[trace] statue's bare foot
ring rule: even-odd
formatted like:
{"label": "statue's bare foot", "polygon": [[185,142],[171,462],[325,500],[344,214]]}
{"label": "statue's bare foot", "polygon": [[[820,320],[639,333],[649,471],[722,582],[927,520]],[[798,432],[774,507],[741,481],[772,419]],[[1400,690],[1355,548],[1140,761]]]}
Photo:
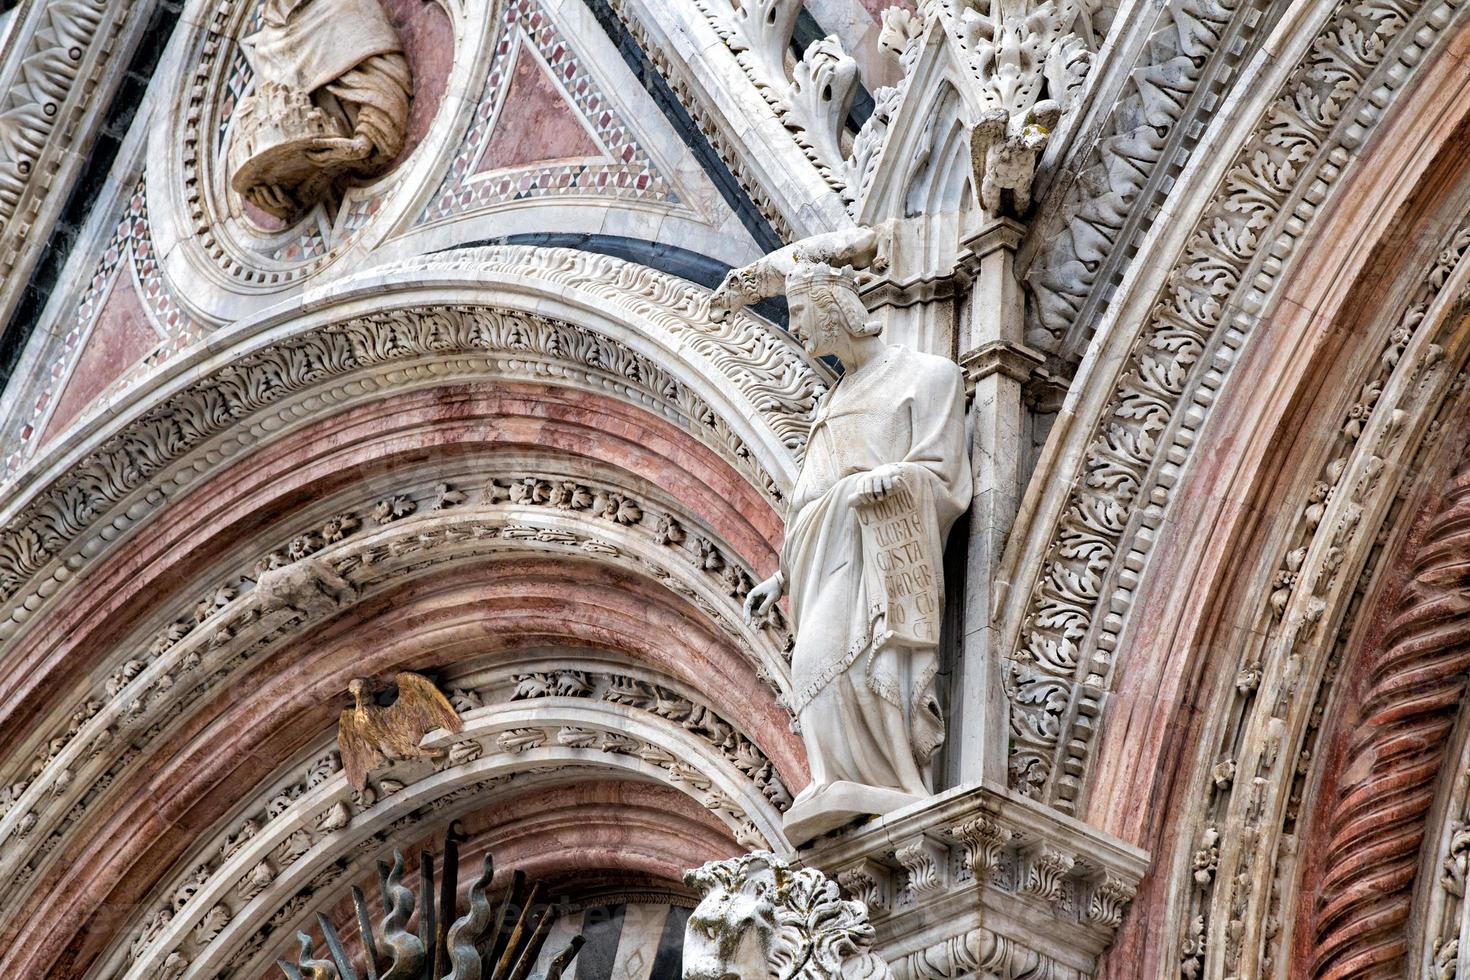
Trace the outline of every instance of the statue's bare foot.
{"label": "statue's bare foot", "polygon": [[312,161],[319,164],[354,162],[366,159],[372,153],[372,143],[365,135],[351,138],[334,138],[321,140],[315,148],[307,151],[306,156]]}

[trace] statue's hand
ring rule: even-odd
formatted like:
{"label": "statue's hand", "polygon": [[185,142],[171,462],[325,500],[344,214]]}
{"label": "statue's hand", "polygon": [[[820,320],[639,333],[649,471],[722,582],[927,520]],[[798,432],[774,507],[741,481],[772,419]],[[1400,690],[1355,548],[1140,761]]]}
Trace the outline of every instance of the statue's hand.
{"label": "statue's hand", "polygon": [[294,206],[293,201],[283,188],[276,185],[266,184],[252,186],[246,194],[249,201],[261,210],[284,219],[291,214]]}
{"label": "statue's hand", "polygon": [[312,161],[319,164],[342,162],[354,162],[366,159],[372,152],[373,146],[371,140],[366,136],[357,136],[350,138],[333,138],[320,140],[315,148],[307,151],[306,156]]}
{"label": "statue's hand", "polygon": [[782,573],[778,572],[751,589],[746,598],[744,608],[746,622],[751,623],[766,616],[784,592],[785,579]]}
{"label": "statue's hand", "polygon": [[897,465],[887,464],[870,471],[859,478],[854,491],[849,499],[851,504],[855,506],[870,505],[885,498],[903,483],[903,472]]}

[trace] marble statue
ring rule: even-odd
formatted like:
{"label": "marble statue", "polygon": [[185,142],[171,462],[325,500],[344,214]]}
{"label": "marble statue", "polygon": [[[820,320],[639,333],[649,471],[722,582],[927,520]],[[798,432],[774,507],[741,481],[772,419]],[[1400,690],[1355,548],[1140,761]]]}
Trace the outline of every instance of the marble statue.
{"label": "marble statue", "polygon": [[792,658],[793,702],[811,766],[812,783],[796,797],[785,818],[786,836],[797,845],[861,816],[886,813],[930,796],[928,765],[945,732],[934,685],[943,598],[942,549],[948,530],[971,501],[971,478],[965,433],[963,373],[952,360],[885,343],[860,299],[854,270],[825,261],[870,261],[876,256],[876,234],[860,229],[797,243],[731,274],[711,303],[723,311],[751,301],[783,278],[792,329],[813,356],[836,356],[845,372],[815,410],[801,473],[791,496],[780,569],[748,593],[745,615],[760,620],[784,594],[789,597],[795,640]]}
{"label": "marble statue", "polygon": [[837,884],[816,869],[796,867],[763,850],[708,864],[685,874],[685,883],[700,890],[701,900],[688,919],[683,954],[684,980],[891,980],[892,974],[886,963],[869,949],[875,935],[863,903],[841,899]]}
{"label": "marble statue", "polygon": [[376,176],[385,170],[403,149],[412,91],[411,75],[400,39],[378,0],[265,0],[261,29],[241,42],[256,77],[254,92],[242,99],[234,114],[229,164],[231,186],[257,208],[286,220],[332,193],[344,179]]}

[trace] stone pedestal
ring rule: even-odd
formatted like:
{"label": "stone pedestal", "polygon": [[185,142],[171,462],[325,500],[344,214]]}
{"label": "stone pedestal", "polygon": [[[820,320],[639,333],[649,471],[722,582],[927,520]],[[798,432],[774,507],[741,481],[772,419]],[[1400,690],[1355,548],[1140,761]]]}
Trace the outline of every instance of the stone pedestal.
{"label": "stone pedestal", "polygon": [[865,902],[876,934],[873,950],[888,962],[897,980],[944,980],[969,977],[1044,977],[1050,980],[1080,980],[1094,976],[1099,956],[1107,949],[1147,867],[1148,854],[994,784],[961,786],[801,851],[800,864],[822,870],[837,881],[847,897]]}

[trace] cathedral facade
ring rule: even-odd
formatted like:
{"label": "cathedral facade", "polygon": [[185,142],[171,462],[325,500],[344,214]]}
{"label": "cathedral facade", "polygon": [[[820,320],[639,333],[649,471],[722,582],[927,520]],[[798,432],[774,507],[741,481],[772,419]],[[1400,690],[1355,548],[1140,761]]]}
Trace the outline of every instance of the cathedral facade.
{"label": "cathedral facade", "polygon": [[1470,980],[1470,4],[1462,0],[24,0],[0,4],[0,976],[29,980],[554,980],[883,980]]}

